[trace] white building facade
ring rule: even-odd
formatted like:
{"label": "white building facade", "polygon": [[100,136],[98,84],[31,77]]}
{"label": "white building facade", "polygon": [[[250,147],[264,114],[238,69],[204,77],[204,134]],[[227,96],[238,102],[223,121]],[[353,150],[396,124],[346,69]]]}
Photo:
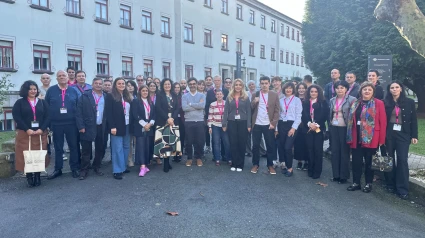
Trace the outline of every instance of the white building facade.
{"label": "white building facade", "polygon": [[[17,91],[23,82],[30,79],[38,82],[42,73],[51,74],[52,84],[56,84],[54,72],[71,66],[86,72],[88,83],[93,77],[123,76],[130,79],[140,75],[162,78],[168,77],[175,81],[190,77],[203,78],[207,75],[220,75],[224,78],[234,78],[236,67],[236,52],[242,52],[242,80],[258,80],[261,75],[278,76],[283,78],[300,77],[311,73],[304,64],[300,23],[255,0],[158,0],[152,1],[127,0],[0,0],[0,73],[12,74],[9,78],[15,85],[13,91]],[[8,107],[12,106],[17,97],[11,97],[5,104],[5,114],[1,115],[2,125],[1,130],[5,129],[9,115]]]}

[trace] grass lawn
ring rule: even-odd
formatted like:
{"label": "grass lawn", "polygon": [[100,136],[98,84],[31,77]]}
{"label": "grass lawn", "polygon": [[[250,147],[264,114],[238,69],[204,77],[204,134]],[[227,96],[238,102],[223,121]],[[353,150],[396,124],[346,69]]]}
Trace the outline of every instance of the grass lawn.
{"label": "grass lawn", "polygon": [[409,146],[411,147],[409,152],[422,155],[425,155],[425,145],[423,141],[424,139],[425,141],[425,119],[421,118],[418,118],[418,140],[419,140],[418,144]]}
{"label": "grass lawn", "polygon": [[6,141],[8,141],[14,138],[15,136],[15,131],[9,131],[5,132],[0,132],[0,152],[2,152],[1,144]]}

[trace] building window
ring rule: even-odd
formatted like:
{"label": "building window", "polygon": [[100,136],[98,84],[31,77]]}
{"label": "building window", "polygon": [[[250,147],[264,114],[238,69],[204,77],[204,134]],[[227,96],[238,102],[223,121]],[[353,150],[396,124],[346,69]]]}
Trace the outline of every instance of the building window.
{"label": "building window", "polygon": [[273,20],[271,22],[271,32],[276,33],[276,22],[277,21]]}
{"label": "building window", "polygon": [[299,55],[296,55],[296,66],[299,66]]}
{"label": "building window", "polygon": [[211,0],[204,0],[204,6],[211,8],[212,8]]}
{"label": "building window", "polygon": [[96,19],[99,20],[107,22],[108,20],[108,0],[96,0],[95,4],[96,6]]}
{"label": "building window", "polygon": [[13,42],[9,41],[1,41],[0,39],[0,69],[13,69]]}
{"label": "building window", "polygon": [[212,34],[211,30],[205,29],[204,30],[204,46],[211,47],[212,47]]}
{"label": "building window", "polygon": [[250,10],[250,18],[249,23],[255,25],[255,12],[252,10]]}
{"label": "building window", "polygon": [[265,59],[265,46],[263,45],[261,45],[260,50],[260,57],[264,59]]}
{"label": "building window", "polygon": [[221,12],[225,14],[228,14],[228,0],[222,0],[221,8]]}
{"label": "building window", "polygon": [[286,64],[289,64],[289,52],[286,52],[286,61],[285,59]]}
{"label": "building window", "polygon": [[204,70],[204,77],[211,76],[212,76],[212,69],[208,67],[205,67]]}
{"label": "building window", "polygon": [[291,65],[294,65],[294,53],[291,53]]}
{"label": "building window", "polygon": [[152,32],[152,13],[147,11],[142,11],[142,31],[151,32]]}
{"label": "building window", "polygon": [[243,17],[242,13],[243,13],[242,9],[242,5],[237,4],[237,19],[242,20],[242,15]]}
{"label": "building window", "polygon": [[284,54],[283,50],[280,50],[280,63],[284,63]]}
{"label": "building window", "polygon": [[122,56],[122,76],[125,77],[133,77],[133,66],[132,57],[128,57]]}
{"label": "building window", "polygon": [[254,42],[250,42],[249,47],[249,56],[255,56]]}
{"label": "building window", "polygon": [[238,38],[236,40],[236,46],[237,52],[242,53],[242,39]]}
{"label": "building window", "polygon": [[41,7],[48,8],[49,4],[49,0],[31,0],[32,5],[40,6]]}
{"label": "building window", "polygon": [[107,54],[101,53],[97,53],[97,75],[102,76],[108,76],[109,74],[109,55]]}
{"label": "building window", "polygon": [[184,25],[184,40],[187,42],[193,42],[193,25],[186,23]]}
{"label": "building window", "polygon": [[301,56],[301,67],[304,67],[304,56]]}
{"label": "building window", "polygon": [[292,27],[292,38],[290,39],[295,40],[295,31]]}
{"label": "building window", "polygon": [[261,23],[260,27],[264,29],[266,29],[266,17],[263,15],[261,15]]}
{"label": "building window", "polygon": [[153,77],[153,60],[151,60],[145,59],[144,62],[144,76],[147,77]]}
{"label": "building window", "polygon": [[121,4],[120,7],[120,22],[121,26],[130,27],[131,27],[131,7],[126,5]]}
{"label": "building window", "polygon": [[221,39],[221,49],[224,50],[228,50],[228,36],[226,34],[222,34]]}
{"label": "building window", "polygon": [[275,48],[271,48],[271,60],[274,61],[275,61]]}
{"label": "building window", "polygon": [[185,78],[188,79],[192,77],[193,77],[193,65],[185,65]]}
{"label": "building window", "polygon": [[284,24],[281,24],[280,28],[280,32],[281,36],[284,36]]}
{"label": "building window", "polygon": [[163,62],[162,65],[162,74],[163,78],[171,78],[171,63],[169,62]]}
{"label": "building window", "polygon": [[34,67],[34,71],[46,71],[50,72],[51,71],[50,54],[50,46],[33,45],[33,49]]}
{"label": "building window", "polygon": [[297,31],[297,42],[300,42],[300,31]]}
{"label": "building window", "polygon": [[66,0],[66,9],[67,13],[73,14],[76,15],[81,15],[80,7],[80,0]]}
{"label": "building window", "polygon": [[170,18],[166,17],[161,17],[161,34],[164,36],[170,36]]}
{"label": "building window", "polygon": [[288,25],[286,28],[286,37],[289,39],[290,38],[289,27]]}
{"label": "building window", "polygon": [[68,67],[71,67],[77,70],[82,70],[82,52],[83,51],[79,50],[68,49],[67,52]]}

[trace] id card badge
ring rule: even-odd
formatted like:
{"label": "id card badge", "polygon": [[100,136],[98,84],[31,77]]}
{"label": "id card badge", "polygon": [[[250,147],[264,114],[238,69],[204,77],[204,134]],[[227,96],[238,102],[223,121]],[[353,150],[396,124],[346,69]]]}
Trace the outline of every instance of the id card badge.
{"label": "id card badge", "polygon": [[31,127],[35,128],[39,127],[39,122],[37,121],[31,121]]}
{"label": "id card badge", "polygon": [[357,125],[361,125],[361,121],[357,121]]}
{"label": "id card badge", "polygon": [[62,114],[66,114],[67,113],[67,109],[65,108],[60,108],[60,113]]}
{"label": "id card badge", "polygon": [[394,124],[393,129],[395,131],[401,131],[401,125],[397,124]]}
{"label": "id card badge", "polygon": [[235,115],[235,120],[240,120],[240,114],[236,114],[238,115]]}
{"label": "id card badge", "polygon": [[332,125],[337,126],[338,125],[338,121],[339,120],[335,119],[332,121]]}

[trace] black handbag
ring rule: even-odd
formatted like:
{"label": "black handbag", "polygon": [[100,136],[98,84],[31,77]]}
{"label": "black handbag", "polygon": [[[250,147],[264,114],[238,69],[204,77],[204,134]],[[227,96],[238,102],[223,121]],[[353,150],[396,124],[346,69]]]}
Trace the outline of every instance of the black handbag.
{"label": "black handbag", "polygon": [[391,172],[393,169],[393,158],[389,156],[383,156],[378,153],[378,150],[375,155],[372,158],[372,162],[371,169],[383,172]]}

